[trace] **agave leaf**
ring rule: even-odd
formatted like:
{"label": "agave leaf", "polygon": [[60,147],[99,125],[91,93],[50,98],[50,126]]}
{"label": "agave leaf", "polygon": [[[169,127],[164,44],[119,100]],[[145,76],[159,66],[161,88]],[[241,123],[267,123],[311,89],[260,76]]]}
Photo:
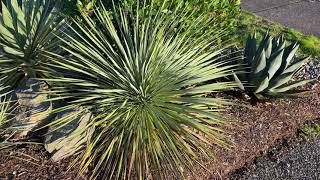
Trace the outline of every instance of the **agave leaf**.
{"label": "agave leaf", "polygon": [[273,97],[284,98],[290,97],[291,98],[296,98],[307,97],[311,95],[313,91],[307,90],[289,90],[287,91],[282,93],[278,93],[268,92],[268,95]]}
{"label": "agave leaf", "polygon": [[283,73],[296,72],[309,60],[309,57],[306,58],[301,60],[295,63],[290,65],[290,66],[285,69]]}
{"label": "agave leaf", "polygon": [[265,49],[264,47],[265,54],[265,56],[268,60],[270,58],[272,51],[272,43],[273,39],[271,37],[267,39]]}
{"label": "agave leaf", "polygon": [[251,64],[255,56],[256,48],[256,32],[253,36],[249,35],[247,39],[245,50],[245,63],[249,64],[247,65],[251,65]]}
{"label": "agave leaf", "polygon": [[276,75],[280,75],[280,74],[284,73],[284,71],[289,65],[295,54],[299,47],[300,46],[296,44],[298,43],[292,43],[290,46],[286,47],[284,52],[282,65],[281,66],[280,68],[276,74]]}
{"label": "agave leaf", "polygon": [[270,81],[269,89],[273,89],[283,85],[286,83],[287,83],[291,80],[293,75],[294,75],[294,72],[287,72],[289,73],[285,73],[278,76],[274,78]]}
{"label": "agave leaf", "polygon": [[282,93],[290,90],[297,87],[301,86],[306,85],[306,84],[311,82],[315,80],[313,79],[309,80],[303,80],[292,82],[287,85],[284,85],[277,88],[271,90],[271,92],[276,93]]}
{"label": "agave leaf", "polygon": [[270,57],[268,64],[268,72],[267,70],[269,78],[269,79],[273,79],[272,78],[281,66],[282,62],[282,59],[284,51],[282,48],[282,50],[277,52]]}
{"label": "agave leaf", "polygon": [[[282,50],[285,49],[285,45],[286,45],[285,41],[280,41],[280,44],[275,48],[274,52],[277,52]],[[284,60],[285,60],[285,59],[284,58]]]}
{"label": "agave leaf", "polygon": [[294,56],[299,48],[300,45],[296,43],[293,43],[285,49],[284,56],[286,59],[287,65],[290,64],[291,60],[295,57]]}
{"label": "agave leaf", "polygon": [[253,76],[255,76],[262,72],[262,70],[263,72],[265,68],[267,63],[266,60],[266,55],[265,50],[262,50],[262,52],[259,57],[257,57],[255,58],[253,64],[252,62]]}
{"label": "agave leaf", "polygon": [[264,36],[262,41],[260,43],[258,48],[256,52],[256,54],[260,54],[267,46],[267,43],[271,37],[270,36],[268,31],[267,31]]}
{"label": "agave leaf", "polygon": [[267,75],[265,78],[263,78],[261,82],[258,82],[261,84],[258,84],[254,87],[256,88],[255,93],[257,94],[262,92],[266,89],[268,88],[269,84],[269,79]]}

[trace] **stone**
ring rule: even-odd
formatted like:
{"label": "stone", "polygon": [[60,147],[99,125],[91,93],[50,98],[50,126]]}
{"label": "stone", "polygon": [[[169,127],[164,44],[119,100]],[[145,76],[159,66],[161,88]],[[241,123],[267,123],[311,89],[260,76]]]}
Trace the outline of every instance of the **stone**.
{"label": "stone", "polygon": [[51,112],[53,108],[53,103],[46,101],[50,98],[48,94],[42,93],[49,87],[45,82],[33,79],[27,79],[23,85],[18,87],[14,92],[14,95],[18,105],[14,113],[15,117],[13,123],[14,126],[26,126],[25,130],[18,136],[26,136],[34,130],[45,124],[50,121],[52,117]]}
{"label": "stone", "polygon": [[[56,162],[68,157],[75,153],[80,149],[77,149],[78,145],[82,145],[89,140],[88,139],[92,131],[89,129],[86,130],[86,126],[92,118],[92,114],[87,111],[79,116],[79,112],[83,110],[80,106],[79,108],[75,108],[71,109],[58,113],[54,120],[54,122],[64,117],[70,116],[74,116],[73,120],[67,124],[59,128],[59,124],[55,124],[49,127],[48,133],[45,137],[45,141],[44,144],[45,148],[48,152],[52,154],[52,160]],[[84,130],[85,133],[77,134],[80,130]]]}

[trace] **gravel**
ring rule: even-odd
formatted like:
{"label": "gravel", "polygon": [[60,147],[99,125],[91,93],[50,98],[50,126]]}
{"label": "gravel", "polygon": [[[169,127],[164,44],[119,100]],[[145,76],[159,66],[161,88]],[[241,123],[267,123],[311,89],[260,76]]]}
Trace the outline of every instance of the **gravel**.
{"label": "gravel", "polygon": [[270,161],[259,163],[254,164],[247,170],[246,174],[239,178],[231,178],[234,179],[263,180],[272,180],[276,179],[287,180],[316,180],[320,179],[320,137],[319,137],[301,146],[296,148],[288,154],[282,158],[276,160],[276,162]]}
{"label": "gravel", "polygon": [[[310,82],[311,88],[312,89],[314,89],[316,85],[319,85],[320,81],[320,59],[312,58],[311,58],[303,68],[295,75],[294,79],[297,80],[311,79],[315,79],[316,80],[311,83]],[[301,59],[301,57],[299,57],[295,59]]]}
{"label": "gravel", "polygon": [[302,79],[316,79],[320,80],[320,59],[311,58],[305,66],[296,76]]}

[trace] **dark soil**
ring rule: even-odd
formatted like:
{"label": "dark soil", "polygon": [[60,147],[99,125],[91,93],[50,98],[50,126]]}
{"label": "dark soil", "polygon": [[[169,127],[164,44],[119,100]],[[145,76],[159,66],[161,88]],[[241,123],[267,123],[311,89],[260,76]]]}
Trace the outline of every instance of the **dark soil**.
{"label": "dark soil", "polygon": [[[238,125],[227,130],[234,140],[234,147],[230,150],[223,149],[217,147],[212,149],[216,154],[216,159],[204,160],[202,162],[206,170],[195,164],[194,166],[196,174],[189,175],[188,179],[228,179],[234,173],[241,172],[243,167],[252,163],[260,156],[270,153],[268,150],[281,142],[286,138],[295,137],[297,132],[305,123],[318,119],[320,116],[320,87],[316,87],[309,97],[298,99],[290,99],[259,103],[253,106],[247,100],[238,100],[239,103],[250,107],[232,107],[226,111],[226,115],[234,118]],[[10,152],[0,152],[0,179],[10,177],[17,179],[85,179],[77,177],[77,169],[68,170],[68,160],[58,163],[53,163],[50,159],[49,155],[42,146],[36,145],[29,145],[24,147],[20,147]],[[15,158],[18,153],[24,153],[36,159],[37,160],[29,160],[34,163]],[[284,143],[291,143],[284,141]]]}
{"label": "dark soil", "polygon": [[65,160],[59,163],[55,163],[50,160],[50,155],[46,151],[43,146],[37,145],[24,145],[8,151],[0,151],[0,180],[9,179],[20,180],[29,180],[33,179],[46,180],[55,180],[53,179],[62,180],[80,180],[85,178],[77,177],[77,170],[73,169],[69,170],[69,164],[70,160]]}

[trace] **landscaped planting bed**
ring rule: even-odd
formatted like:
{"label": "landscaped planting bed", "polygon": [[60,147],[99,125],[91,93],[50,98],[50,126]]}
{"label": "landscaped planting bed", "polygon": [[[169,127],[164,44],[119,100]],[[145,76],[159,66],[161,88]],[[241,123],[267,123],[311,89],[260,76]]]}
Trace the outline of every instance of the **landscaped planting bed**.
{"label": "landscaped planting bed", "polygon": [[283,36],[275,37],[266,32],[262,38],[250,33],[244,49],[224,48],[230,46],[224,43],[226,33],[236,26],[239,1],[220,0],[216,2],[196,1],[169,1],[164,3],[156,0],[142,2],[129,0],[114,7],[108,3],[79,0],[75,9],[70,2],[56,3],[45,0],[7,0],[2,6],[0,20],[0,179],[184,179],[225,179],[233,177],[248,167],[284,139],[292,137],[307,124],[320,118],[320,68],[318,60],[298,55],[299,43],[288,44]]}
{"label": "landscaped planting bed", "polygon": [[[211,150],[216,153],[216,159],[202,160],[206,170],[202,169],[199,165],[194,164],[196,169],[195,174],[189,175],[189,179],[218,179],[221,177],[225,178],[244,166],[253,162],[257,158],[267,153],[269,149],[274,146],[283,139],[290,137],[295,136],[298,130],[302,128],[305,123],[318,119],[320,116],[319,107],[320,109],[320,85],[314,91],[310,97],[302,99],[286,100],[279,100],[275,102],[258,103],[253,106],[248,101],[242,100],[236,102],[246,105],[250,107],[240,107],[236,106],[228,110],[226,114],[235,119],[233,119],[237,125],[227,130],[234,140],[234,147],[228,150],[217,148]],[[74,179],[77,174],[76,168],[68,171],[68,159],[58,163],[54,163],[50,160],[50,156],[42,146],[38,145],[25,145],[9,152],[0,152],[0,162],[1,166],[0,173],[3,177],[10,176],[14,176],[20,179],[40,178],[41,179]],[[24,159],[16,159],[17,155]],[[24,156],[23,153],[32,157],[32,158]]]}

